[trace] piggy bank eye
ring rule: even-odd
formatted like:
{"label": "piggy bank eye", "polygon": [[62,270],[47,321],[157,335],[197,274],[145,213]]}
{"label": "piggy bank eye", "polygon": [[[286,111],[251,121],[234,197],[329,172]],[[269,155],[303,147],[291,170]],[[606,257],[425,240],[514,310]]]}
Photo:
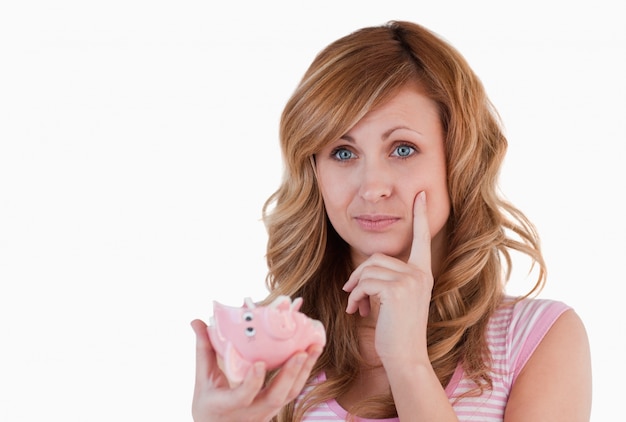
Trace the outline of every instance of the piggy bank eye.
{"label": "piggy bank eye", "polygon": [[255,334],[255,328],[253,327],[246,327],[245,334],[245,335],[249,337],[253,337]]}
{"label": "piggy bank eye", "polygon": [[247,312],[243,313],[242,317],[244,321],[249,322],[253,320],[253,314],[250,312]]}

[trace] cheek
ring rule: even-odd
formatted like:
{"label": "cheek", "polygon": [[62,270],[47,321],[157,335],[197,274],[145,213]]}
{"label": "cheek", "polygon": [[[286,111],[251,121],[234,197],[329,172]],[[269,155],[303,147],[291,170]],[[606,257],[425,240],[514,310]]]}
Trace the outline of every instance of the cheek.
{"label": "cheek", "polygon": [[433,237],[444,227],[448,220],[450,213],[450,203],[447,196],[443,196],[436,201],[429,201],[428,206],[428,212],[429,224],[431,231],[431,237]]}
{"label": "cheek", "polygon": [[318,186],[322,195],[325,207],[331,221],[336,213],[341,207],[346,195],[345,196],[344,187],[340,184],[332,182],[336,179],[328,171],[324,171],[323,166],[320,170],[318,166]]}
{"label": "cheek", "polygon": [[328,218],[332,221],[335,213],[335,209],[337,200],[335,198],[339,195],[336,191],[337,187],[330,183],[325,179],[326,173],[320,172],[318,167],[317,178],[317,184],[321,194],[324,202],[324,207],[326,210],[326,214],[328,214]]}
{"label": "cheek", "polygon": [[450,200],[446,184],[439,184],[427,190],[427,201],[429,225],[433,237],[444,227],[448,220],[450,213]]}
{"label": "cheek", "polygon": [[336,183],[330,185],[320,186],[323,200],[328,215],[332,222],[340,213],[346,209],[348,203],[347,198],[347,193],[344,187]]}
{"label": "cheek", "polygon": [[412,205],[412,201],[419,192],[424,191],[426,192],[428,220],[432,237],[436,234],[443,228],[447,221],[450,213],[450,202],[446,180],[445,169],[443,166],[425,166],[417,170],[410,178],[404,179],[415,181],[405,193],[406,197],[405,201]]}

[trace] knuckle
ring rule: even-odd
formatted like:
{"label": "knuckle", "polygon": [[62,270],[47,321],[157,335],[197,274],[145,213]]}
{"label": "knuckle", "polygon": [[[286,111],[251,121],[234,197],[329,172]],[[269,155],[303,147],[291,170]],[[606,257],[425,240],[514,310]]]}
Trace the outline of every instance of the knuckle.
{"label": "knuckle", "polygon": [[383,253],[379,252],[375,252],[371,257],[370,259],[376,261],[383,259],[386,256]]}

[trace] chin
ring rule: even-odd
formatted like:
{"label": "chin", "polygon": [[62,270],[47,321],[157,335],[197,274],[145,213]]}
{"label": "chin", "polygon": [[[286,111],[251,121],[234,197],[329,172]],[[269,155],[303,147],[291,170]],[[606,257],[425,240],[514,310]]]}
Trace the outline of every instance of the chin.
{"label": "chin", "polygon": [[399,258],[406,256],[408,257],[408,253],[405,248],[397,247],[390,246],[386,247],[383,245],[378,245],[374,248],[359,249],[358,253],[366,257],[367,258],[377,253],[392,257]]}

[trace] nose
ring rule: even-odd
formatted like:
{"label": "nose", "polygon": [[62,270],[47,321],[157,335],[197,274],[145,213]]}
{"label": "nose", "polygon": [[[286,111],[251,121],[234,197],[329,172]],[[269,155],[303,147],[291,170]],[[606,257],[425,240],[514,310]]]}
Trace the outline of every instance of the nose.
{"label": "nose", "polygon": [[369,202],[375,203],[382,199],[391,196],[393,189],[393,177],[390,171],[386,169],[383,163],[373,162],[363,164],[359,194],[363,199]]}

